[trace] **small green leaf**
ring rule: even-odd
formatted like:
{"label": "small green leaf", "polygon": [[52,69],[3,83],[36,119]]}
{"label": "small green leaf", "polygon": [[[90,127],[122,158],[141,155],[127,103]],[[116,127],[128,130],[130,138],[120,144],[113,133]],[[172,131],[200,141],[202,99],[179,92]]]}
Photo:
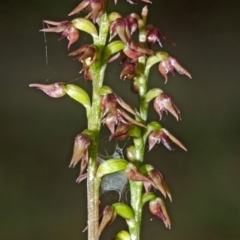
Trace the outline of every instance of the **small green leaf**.
{"label": "small green leaf", "polygon": [[149,57],[148,58],[146,64],[146,68],[148,69],[150,68],[155,64],[165,59],[169,56],[168,53],[160,51],[158,52],[156,52],[155,55],[153,55]]}
{"label": "small green leaf", "polygon": [[123,203],[116,203],[112,205],[116,213],[120,216],[126,219],[133,219],[135,215],[134,214],[134,210],[133,212],[132,208],[127,205]]}
{"label": "small green leaf", "polygon": [[137,126],[133,124],[131,124],[129,132],[129,136],[134,137],[140,137],[141,135],[141,131],[140,127]]}
{"label": "small green leaf", "polygon": [[111,55],[115,54],[116,53],[117,53],[123,49],[125,45],[122,41],[118,40],[111,42],[105,47],[104,52],[104,60],[107,61]]}
{"label": "small green leaf", "polygon": [[164,92],[160,89],[158,88],[154,88],[150,90],[146,93],[145,98],[145,102],[148,103],[152,100],[158,96],[162,93]]}
{"label": "small green leaf", "polygon": [[117,158],[113,159],[110,159],[106,161],[103,162],[98,168],[96,176],[99,178],[103,177],[105,175],[113,173],[124,170],[126,169],[128,162],[124,159]]}
{"label": "small green leaf", "polygon": [[124,230],[123,230],[119,232],[116,236],[114,240],[131,240],[131,238],[129,232],[128,232]]}
{"label": "small green leaf", "polygon": [[96,28],[94,24],[90,21],[88,19],[82,18],[77,18],[72,21],[74,27],[76,27],[78,29],[88,33],[92,35],[92,37],[97,37],[98,33]]}
{"label": "small green leaf", "polygon": [[89,96],[86,91],[79,87],[79,86],[72,84],[67,84],[64,88],[65,92],[72,98],[83,105],[86,109],[89,109],[91,105]]}
{"label": "small green leaf", "polygon": [[150,192],[146,193],[145,192],[142,196],[142,207],[149,201],[155,200],[156,199],[156,195],[154,193]]}
{"label": "small green leaf", "polygon": [[98,94],[102,96],[106,95],[110,93],[113,93],[113,90],[108,86],[103,86],[99,89]]}

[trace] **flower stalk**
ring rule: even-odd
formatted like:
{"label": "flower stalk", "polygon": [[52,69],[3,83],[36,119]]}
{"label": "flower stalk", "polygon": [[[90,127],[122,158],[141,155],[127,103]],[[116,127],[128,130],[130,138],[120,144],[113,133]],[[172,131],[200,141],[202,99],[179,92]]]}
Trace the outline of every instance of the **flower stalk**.
{"label": "flower stalk", "polygon": [[98,161],[97,163],[98,155],[98,151],[99,137],[101,126],[101,97],[99,94],[99,89],[102,87],[106,69],[107,63],[102,61],[102,56],[103,52],[106,42],[108,33],[109,25],[107,18],[107,14],[103,13],[102,17],[101,15],[99,26],[100,24],[99,34],[98,38],[94,38],[94,44],[98,47],[98,51],[99,57],[98,62],[94,63],[91,67],[92,79],[92,105],[89,117],[88,118],[88,129],[93,132],[93,137],[91,142],[91,146],[89,150],[88,176],[87,179],[87,188],[88,210],[88,240],[94,240],[98,239],[99,213],[99,190],[100,180],[95,177],[98,166]]}
{"label": "flower stalk", "polygon": [[[108,14],[107,9],[108,0],[82,0],[80,4],[68,15],[71,16],[84,10],[87,14],[85,18],[77,18],[72,21],[57,22],[45,20],[45,22],[53,27],[45,28],[39,31],[61,33],[61,39],[66,37],[69,41],[68,50],[80,37],[79,31],[85,31],[93,37],[93,43],[84,45],[69,54],[83,65],[79,73],[83,73],[85,80],[92,81],[92,97],[90,98],[87,92],[80,87],[73,84],[65,84],[61,82],[47,85],[41,84],[33,84],[29,86],[39,89],[52,98],[58,98],[67,95],[85,107],[88,123],[87,128],[75,138],[73,154],[69,167],[74,167],[80,162],[80,174],[76,181],[78,184],[87,178],[88,226],[88,240],[97,240],[104,229],[113,222],[117,215],[125,219],[128,226],[128,231],[123,230],[116,234],[116,240],[140,240],[141,233],[142,213],[143,206],[148,202],[151,213],[162,220],[166,227],[170,229],[171,222],[163,200],[157,194],[150,192],[151,188],[157,189],[163,197],[172,201],[172,196],[162,173],[150,165],[144,163],[145,157],[145,149],[151,150],[156,144],[161,143],[169,150],[173,150],[174,144],[186,151],[184,145],[167,130],[157,122],[149,122],[148,115],[149,103],[153,101],[154,108],[160,119],[166,113],[171,113],[177,120],[181,120],[180,112],[169,95],[159,88],[148,89],[149,74],[152,66],[157,63],[159,71],[167,83],[167,72],[172,74],[176,71],[191,78],[190,74],[176,59],[161,51],[155,52],[150,49],[153,44],[157,44],[162,47],[161,39],[165,40],[175,46],[173,42],[160,30],[152,24],[147,24],[148,8],[144,6],[141,15],[133,13],[125,17],[116,12]],[[105,175],[113,173],[123,171],[129,181],[130,189],[130,206],[123,203],[115,203],[111,206],[106,206],[102,214],[99,214],[99,195],[101,180]],[[124,65],[120,75],[120,79],[132,81],[132,90],[138,94],[139,102],[138,109],[132,107],[119,96],[108,86],[103,86],[107,65],[121,56],[120,63]],[[120,158],[112,158],[100,163],[99,158],[99,137],[101,128],[104,123],[110,131],[109,140],[115,139],[122,140],[129,136],[133,141],[133,145],[127,148],[126,159]],[[131,5],[139,2],[152,3],[148,0],[127,0]],[[134,42],[131,37],[138,31],[139,42]],[[118,0],[114,0],[116,5]],[[115,40],[116,36],[120,40]]]}

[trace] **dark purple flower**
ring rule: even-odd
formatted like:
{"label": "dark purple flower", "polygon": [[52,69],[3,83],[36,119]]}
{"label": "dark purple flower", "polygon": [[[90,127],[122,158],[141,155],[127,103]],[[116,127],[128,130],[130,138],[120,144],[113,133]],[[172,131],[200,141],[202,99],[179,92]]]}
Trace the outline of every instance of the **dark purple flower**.
{"label": "dark purple flower", "polygon": [[121,140],[125,139],[128,135],[131,123],[132,124],[142,127],[146,127],[143,124],[137,121],[128,115],[124,110],[125,110],[132,114],[132,115],[136,115],[136,111],[130,106],[126,103],[118,96],[114,93],[112,93],[105,95],[102,99],[101,104],[103,123],[105,123],[111,132],[110,139],[115,138]]}
{"label": "dark purple flower", "polygon": [[137,27],[137,20],[130,16],[125,17],[127,18],[121,18],[123,17],[118,18],[110,24],[110,37],[109,41],[111,41],[117,34],[123,42],[127,44],[128,43],[129,43],[131,39],[131,35],[136,31]]}
{"label": "dark purple flower", "polygon": [[147,48],[142,47],[138,44],[132,41],[123,49],[123,53],[129,58],[132,59],[136,59],[142,56],[149,55],[154,55],[154,52],[151,50]]}
{"label": "dark purple flower", "polygon": [[119,140],[123,140],[126,139],[127,135],[128,136],[130,128],[130,125],[127,123],[120,122],[117,126],[113,133],[109,136],[109,139],[112,140],[114,138]]}
{"label": "dark purple flower", "polygon": [[180,74],[182,74],[187,75],[191,80],[191,76],[190,74],[186,69],[182,67],[176,59],[170,56],[167,59],[163,60],[159,63],[158,68],[160,72],[163,76],[165,78],[165,82],[166,84],[168,80],[167,76],[168,72],[171,72],[173,75],[175,70]]}
{"label": "dark purple flower", "polygon": [[125,173],[128,179],[132,181],[137,181],[149,183],[149,184],[154,185],[154,184],[147,176],[143,175],[133,163],[129,163],[127,166],[126,170],[125,168]]}
{"label": "dark purple flower", "polygon": [[120,74],[120,79],[122,79],[126,80],[126,79],[130,80],[134,78],[136,74],[136,63],[132,62],[128,62],[124,64],[123,67],[123,68]]}
{"label": "dark purple flower", "polygon": [[162,128],[161,129],[152,131],[149,135],[148,138],[149,151],[157,144],[161,143],[162,142],[165,147],[170,150],[174,150],[173,146],[172,148],[172,143],[176,144],[177,145],[184,150],[187,151],[187,150],[181,142],[177,139],[169,132],[166,129]]}
{"label": "dark purple flower", "polygon": [[105,207],[102,214],[102,219],[99,226],[98,231],[98,235],[100,236],[104,228],[112,223],[115,219],[117,214],[114,209],[113,207],[108,205],[108,206]]}
{"label": "dark purple flower", "polygon": [[78,162],[87,154],[89,146],[90,146],[90,139],[86,134],[80,133],[82,134],[78,134],[75,138],[73,153],[73,154],[69,167],[75,167]]}
{"label": "dark purple flower", "polygon": [[84,0],[68,15],[70,16],[79,12],[83,10],[83,9],[87,9],[87,10],[89,13],[88,17],[90,17],[95,22],[97,21],[102,14],[102,11],[104,7],[104,0]]}
{"label": "dark purple flower", "polygon": [[165,36],[165,34],[156,27],[154,25],[150,24],[145,27],[145,30],[147,34],[147,42],[149,47],[153,46],[151,45],[157,42],[159,44],[162,48],[161,39],[163,39],[170,43],[174,46],[175,46],[175,43],[174,43],[169,39]]}
{"label": "dark purple flower", "polygon": [[85,62],[88,66],[91,66],[96,60],[96,55],[97,47],[95,45],[91,44],[91,45],[86,44],[82,46],[77,50],[70,53],[69,56],[73,56],[77,57],[75,59],[81,62]]}
{"label": "dark purple flower", "polygon": [[42,29],[39,31],[46,32],[55,32],[57,33],[62,32],[62,34],[59,40],[60,40],[66,37],[69,41],[68,48],[69,49],[72,44],[78,40],[79,36],[79,31],[73,26],[72,22],[68,21],[59,22],[55,22],[46,20],[44,22],[51,25],[55,26],[56,27],[51,27]]}
{"label": "dark purple flower", "polygon": [[154,169],[150,171],[149,171],[147,175],[150,180],[154,183],[154,187],[160,191],[164,196],[166,199],[166,196],[168,196],[170,200],[171,201],[172,201],[172,197],[169,189],[164,178],[163,177],[162,173],[159,171],[155,169]]}
{"label": "dark purple flower", "polygon": [[81,71],[80,69],[80,73],[84,72],[84,76],[85,80],[90,80],[93,78],[89,69],[92,64],[96,61],[97,55],[97,48],[96,46],[92,44],[90,45],[87,44],[82,46],[79,49],[69,54],[69,56],[73,56],[77,57],[75,59],[81,62],[82,62],[83,65]]}
{"label": "dark purple flower", "polygon": [[172,99],[169,95],[165,93],[162,93],[154,99],[154,108],[155,110],[159,115],[161,121],[164,111],[165,113],[170,112],[176,119],[177,120],[181,119],[181,114],[179,110],[176,106],[172,100]]}
{"label": "dark purple flower", "polygon": [[152,214],[161,219],[164,223],[166,227],[170,229],[171,227],[171,222],[165,206],[165,204],[161,198],[156,198],[156,199],[149,202],[149,209]]}

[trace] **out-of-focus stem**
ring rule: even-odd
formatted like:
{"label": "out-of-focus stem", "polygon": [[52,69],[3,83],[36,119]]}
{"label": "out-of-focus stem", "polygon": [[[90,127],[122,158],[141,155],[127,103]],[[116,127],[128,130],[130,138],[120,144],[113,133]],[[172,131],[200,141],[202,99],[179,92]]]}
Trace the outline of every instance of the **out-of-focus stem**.
{"label": "out-of-focus stem", "polygon": [[[142,215],[142,194],[143,182],[136,182],[130,181],[131,203],[132,208],[134,209],[135,215],[135,222],[129,226],[129,231],[131,236],[131,240],[140,240]],[[135,79],[138,83],[139,93],[138,91],[140,106],[140,115],[145,124],[147,120],[148,110],[149,104],[145,102],[145,96],[147,92],[148,81],[148,77],[149,73],[145,75],[145,73],[143,70],[142,74]],[[146,142],[146,139],[142,139],[142,135],[139,139],[135,139],[134,143],[135,147],[135,151],[136,161],[143,162]],[[142,46],[142,47],[146,46],[146,36],[144,30],[146,24],[147,16],[147,7],[144,7],[142,14],[143,20],[141,28],[139,30],[139,40]],[[145,57],[140,57],[138,60],[138,64],[140,65],[141,69],[145,69],[146,59]]]}

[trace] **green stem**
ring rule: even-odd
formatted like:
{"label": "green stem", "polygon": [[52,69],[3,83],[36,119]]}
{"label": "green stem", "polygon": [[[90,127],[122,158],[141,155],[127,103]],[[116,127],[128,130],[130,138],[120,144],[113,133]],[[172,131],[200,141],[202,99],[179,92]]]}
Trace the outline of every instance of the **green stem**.
{"label": "green stem", "polygon": [[93,89],[92,106],[91,113],[89,117],[88,128],[92,133],[91,146],[89,150],[88,176],[87,182],[88,214],[88,240],[97,240],[98,238],[99,211],[98,204],[99,206],[99,183],[95,177],[98,165],[97,161],[98,155],[98,142],[101,125],[101,118],[100,103],[101,99],[98,94],[98,90],[102,85],[106,65],[101,66],[103,67],[98,66],[94,66]]}
{"label": "green stem", "polygon": [[[131,203],[131,205],[135,213],[135,220],[133,224],[129,225],[129,229],[131,240],[140,240],[142,215],[142,194],[143,182],[136,182],[130,181]],[[147,120],[148,110],[149,104],[145,102],[145,96],[147,91],[149,72],[145,74],[146,57],[140,57],[138,60],[138,64],[140,65],[140,69],[143,69],[142,74],[134,79],[138,85],[139,93],[138,91],[140,106],[140,116],[145,124]],[[135,152],[136,162],[142,163],[144,159],[145,148],[146,144],[146,139],[143,139],[143,131],[142,136],[134,141],[135,147]],[[146,24],[146,20],[147,16],[146,14],[143,18],[142,26],[139,30],[139,41],[141,42],[142,46],[146,46],[146,36],[144,30]]]}
{"label": "green stem", "polygon": [[92,132],[91,146],[89,150],[88,176],[87,181],[87,188],[88,210],[88,240],[98,240],[99,238],[98,234],[99,218],[99,180],[95,177],[98,165],[97,158],[98,160],[98,151],[99,135],[101,127],[101,98],[99,94],[98,95],[99,90],[102,86],[105,74],[107,63],[102,61],[102,53],[106,42],[108,31],[109,24],[107,20],[107,14],[104,13],[100,18],[100,22],[99,37],[94,39],[94,43],[98,48],[98,60],[91,66],[92,80],[93,91],[92,96],[92,105],[90,113],[88,119],[88,129]]}

